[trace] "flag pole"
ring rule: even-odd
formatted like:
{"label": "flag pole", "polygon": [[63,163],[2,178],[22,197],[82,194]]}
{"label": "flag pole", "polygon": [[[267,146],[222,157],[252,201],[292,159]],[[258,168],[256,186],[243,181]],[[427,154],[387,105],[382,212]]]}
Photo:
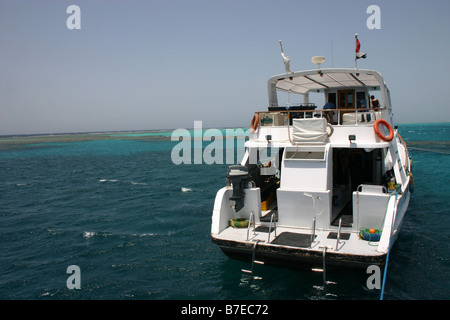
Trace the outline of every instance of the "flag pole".
{"label": "flag pole", "polygon": [[286,73],[292,74],[293,73],[290,69],[290,60],[284,53],[281,40],[279,40],[279,42],[281,50],[281,54],[284,62]]}
{"label": "flag pole", "polygon": [[[355,70],[357,70],[357,59],[356,50],[355,53]],[[358,35],[356,32],[355,37],[355,49],[357,46],[357,39]]]}

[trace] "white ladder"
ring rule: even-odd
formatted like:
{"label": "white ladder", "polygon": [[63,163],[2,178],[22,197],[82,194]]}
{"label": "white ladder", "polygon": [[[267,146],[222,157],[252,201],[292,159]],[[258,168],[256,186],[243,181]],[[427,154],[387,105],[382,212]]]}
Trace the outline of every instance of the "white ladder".
{"label": "white ladder", "polygon": [[242,269],[241,268],[242,272],[247,273],[251,275],[252,279],[257,280],[263,279],[261,277],[255,276],[253,274],[254,268],[254,264],[264,264],[264,262],[262,261],[255,260],[256,252],[256,248],[260,240],[256,240],[253,246],[252,254],[251,269],[251,270]]}

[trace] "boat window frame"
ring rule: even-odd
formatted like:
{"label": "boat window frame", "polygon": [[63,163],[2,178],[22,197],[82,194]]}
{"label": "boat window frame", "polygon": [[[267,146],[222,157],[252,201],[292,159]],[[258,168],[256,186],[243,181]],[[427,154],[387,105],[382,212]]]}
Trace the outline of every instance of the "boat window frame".
{"label": "boat window frame", "polygon": [[[327,155],[327,148],[320,146],[321,147],[303,146],[299,146],[295,147],[286,147],[283,156],[283,161],[297,161],[322,162],[326,161]],[[288,156],[293,153],[294,156]],[[293,157],[298,155],[300,157]]]}

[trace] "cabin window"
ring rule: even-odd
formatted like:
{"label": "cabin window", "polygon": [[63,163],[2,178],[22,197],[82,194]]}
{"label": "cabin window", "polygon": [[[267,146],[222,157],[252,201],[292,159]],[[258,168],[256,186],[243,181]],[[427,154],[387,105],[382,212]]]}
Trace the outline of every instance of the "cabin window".
{"label": "cabin window", "polygon": [[328,93],[328,102],[333,103],[335,107],[337,105],[336,100],[337,102],[336,93]]}
{"label": "cabin window", "polygon": [[350,108],[354,108],[354,90],[340,90],[338,91],[339,97],[339,108],[343,108],[346,109]]}
{"label": "cabin window", "polygon": [[357,92],[356,94],[357,104],[357,108],[367,108],[369,107],[367,101],[365,92]]}

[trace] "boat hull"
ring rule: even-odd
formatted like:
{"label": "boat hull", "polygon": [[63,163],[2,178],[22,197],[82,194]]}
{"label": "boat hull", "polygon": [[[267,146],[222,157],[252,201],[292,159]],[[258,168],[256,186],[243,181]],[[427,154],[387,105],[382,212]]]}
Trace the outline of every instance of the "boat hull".
{"label": "boat hull", "polygon": [[[300,269],[323,268],[323,251],[319,250],[312,250],[308,248],[274,245],[268,245],[261,243],[256,246],[255,259],[263,262],[268,265],[279,266],[292,269]],[[371,265],[384,266],[386,262],[387,253],[381,253],[378,255],[363,255],[351,253],[341,253],[334,250],[328,250],[326,253],[326,268],[345,269],[352,268],[359,269],[366,268]],[[210,235],[213,243],[219,246],[222,251],[230,258],[243,261],[251,261],[253,252],[254,242],[244,242],[227,239],[221,239],[213,234]],[[394,228],[395,232],[391,235],[390,242],[390,248],[391,250],[398,237],[409,203],[411,194],[408,187],[399,202]]]}
{"label": "boat hull", "polygon": [[[293,269],[300,269],[323,268],[323,252],[321,251],[290,247],[278,246],[268,246],[261,244],[256,247],[255,259],[261,261],[268,265],[278,266]],[[330,267],[334,269],[345,269],[352,268],[359,269],[366,268],[371,265],[384,266],[386,259],[386,254],[382,254],[375,256],[369,256],[349,254],[334,253],[336,252],[326,252],[326,268]],[[253,251],[253,245],[235,241],[231,241],[219,239],[212,237],[212,242],[217,244],[226,255],[233,259],[251,262]]]}

